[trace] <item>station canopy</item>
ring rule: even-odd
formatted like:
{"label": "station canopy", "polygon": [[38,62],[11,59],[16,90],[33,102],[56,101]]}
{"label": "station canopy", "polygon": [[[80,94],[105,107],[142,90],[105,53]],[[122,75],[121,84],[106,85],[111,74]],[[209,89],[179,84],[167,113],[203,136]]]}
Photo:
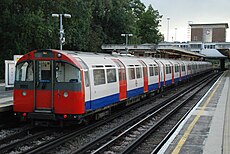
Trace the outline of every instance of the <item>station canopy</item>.
{"label": "station canopy", "polygon": [[200,54],[202,54],[206,56],[208,58],[227,58],[227,56],[226,56],[221,53],[216,49],[204,49],[202,50],[201,50]]}

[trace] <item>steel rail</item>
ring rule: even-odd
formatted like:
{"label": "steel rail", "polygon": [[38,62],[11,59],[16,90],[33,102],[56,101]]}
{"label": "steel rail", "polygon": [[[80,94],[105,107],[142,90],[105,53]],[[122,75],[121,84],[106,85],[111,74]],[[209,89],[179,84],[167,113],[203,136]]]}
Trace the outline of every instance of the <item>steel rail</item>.
{"label": "steel rail", "polygon": [[[52,130],[47,130],[40,132],[40,131],[37,133],[32,134],[34,135],[29,135],[28,137],[28,131],[30,130],[26,130],[24,131],[19,134],[20,133],[16,134],[15,134],[11,136],[8,138],[3,139],[4,141],[7,140],[16,140],[18,141],[12,142],[1,147],[0,148],[0,153],[4,153],[9,150],[13,150],[12,149],[24,144],[35,139],[36,138],[44,136],[47,134],[52,132]],[[18,139],[18,140],[16,138],[18,134],[19,136],[22,135],[23,133],[25,137]],[[31,129],[36,129],[37,128],[33,128]],[[32,130],[34,131],[36,130]]]}
{"label": "steel rail", "polygon": [[[163,117],[155,124],[144,133],[136,140],[128,146],[121,152],[123,153],[131,153],[136,147],[138,145],[144,141],[149,135],[157,129],[165,122],[170,118],[189,101],[200,91],[210,83],[216,76],[214,76],[214,77],[210,79],[200,87],[188,97],[179,104],[171,111]],[[164,138],[164,141],[161,142],[161,145],[158,145],[156,148],[158,149],[154,149],[153,152],[154,153],[156,153],[158,150],[167,139],[168,138]],[[180,123],[175,124],[178,126],[179,124]],[[188,113],[189,112],[186,112],[186,116]],[[170,131],[170,135],[172,132],[173,131]],[[174,131],[175,129],[177,127],[174,127]],[[181,117],[184,118],[185,118],[185,116]],[[189,109],[189,110],[190,111],[192,108]],[[167,137],[169,137],[168,135]]]}
{"label": "steel rail", "polygon": [[[68,133],[63,135],[62,136],[50,141],[42,143],[42,144],[36,147],[30,149],[24,152],[29,154],[32,153],[44,153],[62,144],[67,142],[67,141],[80,135],[84,133],[90,132],[91,130],[95,129],[100,126],[107,123],[120,116],[132,110],[141,106],[146,103],[147,100],[144,101],[139,103],[137,103],[131,106],[127,109],[122,111],[120,111],[110,116],[104,120],[103,121],[101,120],[87,126],[74,131],[72,133]],[[186,90],[183,90],[173,95],[173,98],[174,98],[179,95],[179,93],[184,91]],[[165,103],[166,101],[159,105],[155,106],[155,110]],[[195,85],[193,84],[187,87],[191,88]],[[161,97],[161,94],[157,96],[157,97]],[[168,100],[172,99],[172,97],[168,99],[166,100]],[[208,77],[205,78],[209,78],[209,75]],[[199,82],[201,81],[196,81]]]}
{"label": "steel rail", "polygon": [[[195,85],[191,86],[185,90],[182,91],[178,93],[172,98],[167,99],[164,103],[162,103],[161,106],[154,107],[150,109],[147,111],[145,111],[135,117],[131,119],[121,126],[119,126],[110,131],[111,132],[106,133],[95,140],[89,143],[81,148],[78,149],[72,152],[73,153],[85,153],[88,151],[97,144],[104,140],[110,136],[111,136],[122,129],[123,129],[128,126],[133,124],[134,123],[138,120],[148,115],[148,118],[153,111],[155,115],[156,112],[158,112],[166,106],[170,104],[184,96],[184,95],[188,93],[193,89],[194,89],[199,86],[205,82],[205,80],[201,81],[203,82],[199,82],[195,87]],[[105,144],[100,148],[99,147],[98,151],[96,150],[92,153],[94,153],[98,152],[103,149],[107,146],[111,144],[116,140],[124,134],[120,134],[117,138],[114,138]],[[135,127],[137,124],[137,123],[130,127],[130,129]],[[143,118],[142,120],[144,121]],[[125,134],[126,130],[124,133]],[[156,110],[158,111],[155,111]],[[163,104],[163,106],[162,105]]]}

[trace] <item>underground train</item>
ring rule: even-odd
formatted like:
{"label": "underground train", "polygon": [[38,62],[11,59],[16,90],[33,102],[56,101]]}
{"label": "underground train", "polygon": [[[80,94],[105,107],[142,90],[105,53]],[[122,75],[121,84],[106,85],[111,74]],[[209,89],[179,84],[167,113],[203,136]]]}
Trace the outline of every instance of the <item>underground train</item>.
{"label": "underground train", "polygon": [[13,109],[15,114],[25,120],[40,121],[46,120],[51,121],[79,121],[87,117],[95,117],[99,118],[107,114],[111,108],[121,104],[126,106],[149,94],[160,90],[168,86],[175,85],[179,82],[187,80],[193,76],[210,71],[212,67],[211,63],[202,61],[187,61],[163,59],[130,56],[126,55],[110,54],[88,53],[81,52],[50,50],[35,50],[26,54],[18,60],[16,67],[14,91],[14,102]]}

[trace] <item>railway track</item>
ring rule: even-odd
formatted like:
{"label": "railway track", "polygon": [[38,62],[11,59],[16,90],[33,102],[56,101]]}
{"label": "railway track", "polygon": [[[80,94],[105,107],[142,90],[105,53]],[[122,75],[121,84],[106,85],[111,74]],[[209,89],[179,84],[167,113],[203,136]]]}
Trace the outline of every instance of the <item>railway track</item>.
{"label": "railway track", "polygon": [[[152,153],[150,152],[156,153],[168,137],[169,136],[165,129],[163,132],[165,133],[161,133],[161,137],[158,135],[161,127],[166,124],[168,126],[167,131],[171,134],[172,132],[171,130],[176,128],[180,121],[182,117],[188,113],[194,105],[193,102],[189,107],[185,105],[201,90],[209,83],[215,78],[212,78],[205,82],[203,82],[198,84],[191,89],[189,89],[170,101],[166,104],[155,111],[152,112],[152,109],[146,112],[131,119],[127,122],[123,124],[104,134],[95,140],[72,152],[72,153],[78,153],[76,154],[85,153],[129,153],[135,151],[134,153],[141,153],[145,150],[146,153]],[[151,145],[142,142],[147,139],[150,135],[154,136],[153,133],[159,137],[152,143],[151,141],[152,149],[148,146]],[[173,120],[178,122],[174,125],[169,126],[166,122],[170,123],[170,119],[174,116],[178,117]],[[178,116],[179,111],[182,107],[186,107],[186,112]],[[149,145],[146,147],[137,149],[141,145]]]}
{"label": "railway track", "polygon": [[23,130],[18,132],[11,135],[9,135],[4,138],[0,139],[0,153],[8,153],[12,152],[15,153],[19,153],[23,152],[28,149],[29,149],[34,146],[36,146],[47,140],[54,138],[56,132],[52,129],[49,129],[47,130],[43,128],[37,127],[25,127]]}
{"label": "railway track", "polygon": [[[47,152],[51,153],[55,152],[53,149],[62,153],[63,152],[70,153],[70,152],[74,153],[78,153],[91,152],[97,149],[100,149],[100,145],[103,146],[108,142],[111,142],[109,145],[113,145],[111,141],[112,140],[108,139],[109,136],[114,138],[114,134],[121,134],[122,130],[126,130],[132,127],[131,125],[137,124],[137,121],[145,117],[150,115],[158,109],[163,108],[162,105],[166,105],[170,100],[176,100],[176,97],[182,97],[182,93],[190,93],[191,89],[196,84],[194,84],[187,87],[187,91],[185,88],[178,92],[178,90],[172,92],[171,90],[171,95],[164,94],[164,101],[155,101],[155,105],[151,104],[147,107],[148,111],[144,111],[135,116],[136,119],[133,118],[134,116],[121,124],[118,123],[116,127],[112,126],[107,129],[111,131],[101,131],[105,133],[105,134],[98,137],[98,133],[96,131],[108,126],[113,120],[124,115],[142,106],[148,101],[153,102],[156,98],[143,101],[130,107],[126,110],[124,110],[107,118],[104,120],[99,121],[77,130],[70,133],[67,133],[61,136],[49,141],[43,143],[38,146],[29,149],[24,152],[27,153],[47,153]],[[150,118],[155,119],[161,119],[159,115],[152,118],[153,114]],[[90,140],[84,139],[91,134],[92,136]],[[67,147],[68,151],[61,151],[61,149]],[[109,148],[101,148],[103,151]],[[133,126],[133,129],[138,127],[137,126]],[[148,125],[142,127],[148,128]],[[96,145],[93,143],[101,143]],[[133,137],[128,137],[129,140]],[[151,105],[152,109],[149,109]],[[75,142],[72,145],[71,142]],[[77,141],[78,145],[75,144]],[[210,77],[205,77],[210,79]],[[200,80],[196,82],[201,82]],[[158,96],[157,100],[158,98],[162,96]],[[92,134],[97,134],[95,136]],[[165,109],[167,113],[167,110]]]}

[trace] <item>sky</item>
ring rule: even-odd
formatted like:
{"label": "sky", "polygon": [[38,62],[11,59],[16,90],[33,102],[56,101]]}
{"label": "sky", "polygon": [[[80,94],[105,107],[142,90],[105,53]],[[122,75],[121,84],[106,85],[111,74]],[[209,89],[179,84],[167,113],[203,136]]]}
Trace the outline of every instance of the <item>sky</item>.
{"label": "sky", "polygon": [[[159,11],[160,15],[163,15],[161,24],[160,31],[165,36],[165,40],[174,41],[179,41],[181,42],[190,40],[188,27],[188,23],[191,22],[194,24],[198,24],[221,23],[228,23],[230,27],[230,0],[140,0],[147,6],[152,5],[154,9]],[[230,43],[230,28],[227,28],[227,34],[226,41]],[[168,26],[169,22],[169,33],[167,32]],[[166,18],[170,18],[169,20]]]}

